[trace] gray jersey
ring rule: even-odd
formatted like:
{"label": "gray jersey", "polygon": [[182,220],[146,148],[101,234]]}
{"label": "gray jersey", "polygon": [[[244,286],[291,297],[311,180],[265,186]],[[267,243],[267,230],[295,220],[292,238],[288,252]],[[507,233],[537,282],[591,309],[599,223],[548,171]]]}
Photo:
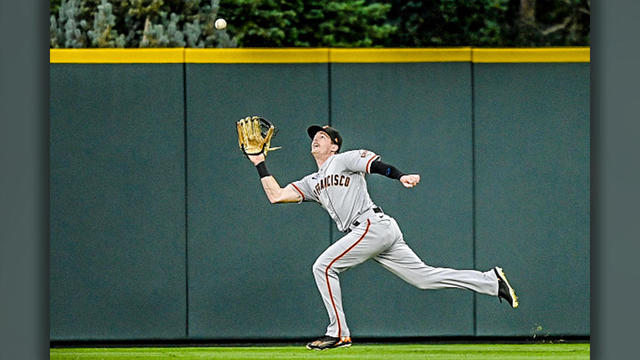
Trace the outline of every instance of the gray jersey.
{"label": "gray jersey", "polygon": [[380,156],[368,150],[353,150],[333,155],[328,158],[318,171],[292,183],[293,187],[302,195],[303,201],[314,201],[320,203],[335,222],[340,231],[347,231],[352,223],[361,215],[375,206],[368,193],[365,174],[369,174],[371,163]]}

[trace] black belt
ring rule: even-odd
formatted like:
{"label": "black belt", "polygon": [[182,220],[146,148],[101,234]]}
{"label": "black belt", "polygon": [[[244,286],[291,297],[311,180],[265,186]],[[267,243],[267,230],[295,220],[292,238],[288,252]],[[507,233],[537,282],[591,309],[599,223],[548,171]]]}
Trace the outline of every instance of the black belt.
{"label": "black belt", "polygon": [[[382,209],[378,207],[375,207],[372,209],[374,213],[383,213]],[[355,227],[354,228],[360,225],[360,222],[356,220],[351,225],[351,227]],[[347,233],[351,232],[351,228],[349,228],[344,232]]]}

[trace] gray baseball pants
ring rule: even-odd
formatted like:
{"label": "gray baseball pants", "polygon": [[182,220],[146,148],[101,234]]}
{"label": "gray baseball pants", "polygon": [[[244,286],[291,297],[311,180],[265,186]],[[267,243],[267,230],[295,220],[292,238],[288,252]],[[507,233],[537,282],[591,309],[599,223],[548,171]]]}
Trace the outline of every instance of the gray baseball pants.
{"label": "gray baseball pants", "polygon": [[372,258],[388,270],[410,284],[420,289],[462,288],[493,296],[498,295],[498,280],[493,270],[485,272],[432,267],[423,263],[406,243],[395,220],[386,214],[377,214],[365,220],[351,231],[324,251],[317,259],[312,267],[315,280],[329,316],[330,322],[326,332],[327,336],[340,337],[351,336],[343,310],[340,284],[338,274]]}

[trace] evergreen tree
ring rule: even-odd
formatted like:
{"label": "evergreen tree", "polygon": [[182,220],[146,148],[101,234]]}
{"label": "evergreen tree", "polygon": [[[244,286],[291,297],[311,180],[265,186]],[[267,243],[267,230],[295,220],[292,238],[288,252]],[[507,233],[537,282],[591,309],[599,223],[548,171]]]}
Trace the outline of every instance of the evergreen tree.
{"label": "evergreen tree", "polygon": [[112,4],[107,0],[101,0],[101,4],[97,6],[97,11],[94,16],[93,29],[89,30],[87,33],[91,41],[92,46],[104,48],[105,47],[124,47],[125,43],[124,35],[118,35],[118,31],[114,29],[116,17],[112,14]]}
{"label": "evergreen tree", "polygon": [[56,32],[55,36],[50,37],[52,42],[55,40],[56,42],[54,47],[81,48],[87,46],[86,30],[88,28],[86,20],[82,19],[81,6],[81,0],[63,0],[58,8],[58,16],[56,24],[51,24]]}
{"label": "evergreen tree", "polygon": [[[408,0],[391,0],[392,7],[386,22],[398,26],[398,31],[388,38],[384,45],[389,46],[431,47],[436,46],[490,46],[495,47],[504,46],[508,47],[539,46],[588,46],[590,27],[590,0],[584,0]],[[390,1],[379,0],[386,3]]]}
{"label": "evergreen tree", "polygon": [[[74,48],[85,47],[201,47],[373,47],[377,46],[398,47],[478,46],[536,46],[589,45],[590,0],[341,0],[337,1],[315,0],[50,0],[50,46]],[[215,30],[214,23],[219,16],[228,20],[228,27],[224,30]]]}

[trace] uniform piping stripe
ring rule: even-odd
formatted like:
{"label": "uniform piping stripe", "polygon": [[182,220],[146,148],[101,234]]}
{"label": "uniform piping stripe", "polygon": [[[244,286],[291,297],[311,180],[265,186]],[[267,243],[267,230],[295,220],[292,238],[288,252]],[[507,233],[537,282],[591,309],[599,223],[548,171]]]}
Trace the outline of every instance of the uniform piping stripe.
{"label": "uniform piping stripe", "polygon": [[357,241],[341,254],[332,261],[327,267],[325,271],[325,276],[327,285],[329,292],[329,294],[336,317],[338,324],[338,338],[341,338],[341,327],[339,315],[334,301],[332,292],[329,280],[328,272],[332,265],[338,260],[350,251],[363,240],[368,232],[370,225],[370,221],[371,220],[367,219],[367,226],[363,234]]}
{"label": "uniform piping stripe", "polygon": [[305,200],[305,197],[301,190],[294,184],[292,183],[291,185],[299,192],[302,197],[303,201]]}
{"label": "uniform piping stripe", "polygon": [[366,168],[366,172],[369,173],[370,173],[370,166],[374,159],[376,159],[380,157],[379,155],[376,155],[372,157],[367,163]]}

